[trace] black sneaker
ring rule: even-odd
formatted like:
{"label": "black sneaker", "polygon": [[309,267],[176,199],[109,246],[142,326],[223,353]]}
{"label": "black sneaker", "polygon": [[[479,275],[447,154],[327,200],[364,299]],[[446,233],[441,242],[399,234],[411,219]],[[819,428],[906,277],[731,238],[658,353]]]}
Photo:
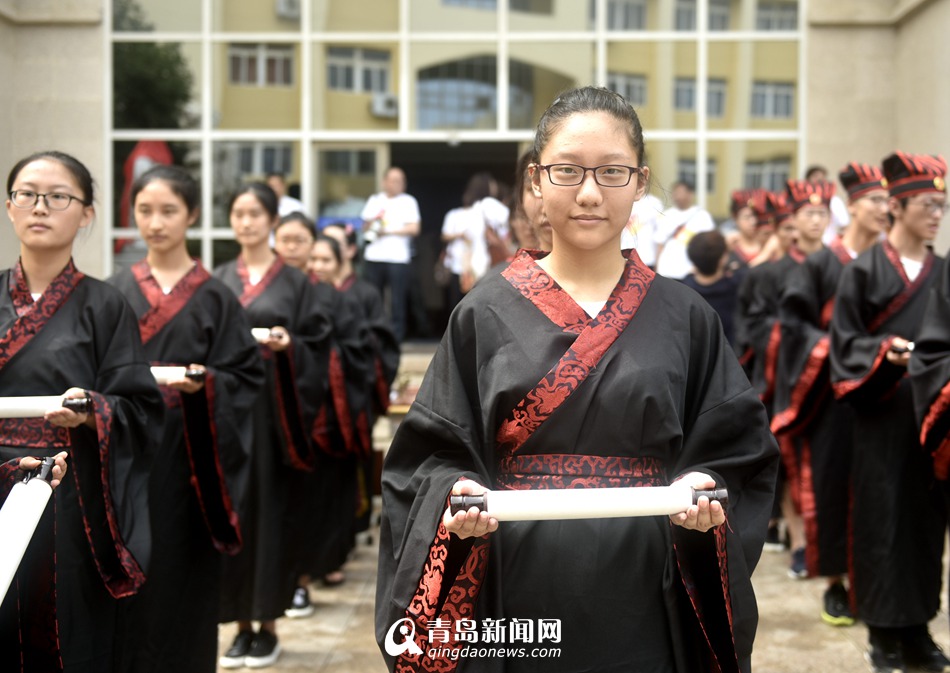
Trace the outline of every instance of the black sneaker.
{"label": "black sneaker", "polygon": [[865,655],[873,673],[906,673],[906,669],[900,640],[896,637],[889,635],[884,636],[872,637],[869,648]]}
{"label": "black sneaker", "polygon": [[834,626],[850,626],[855,623],[855,619],[851,611],[850,606],[848,593],[841,582],[836,582],[826,589],[823,599],[823,608],[821,613],[821,617],[824,622]]}
{"label": "black sneaker", "polygon": [[247,655],[244,659],[244,665],[250,668],[262,668],[270,666],[276,663],[281,653],[281,649],[276,634],[263,629],[255,635],[249,651]]}
{"label": "black sneaker", "polygon": [[904,638],[902,643],[905,663],[912,668],[929,673],[950,673],[950,660],[934,642],[928,631],[924,630],[920,633]]}
{"label": "black sneaker", "polygon": [[285,616],[292,618],[303,618],[311,616],[314,613],[315,609],[310,600],[308,589],[305,587],[298,587],[295,591],[292,601],[291,607],[284,611]]}
{"label": "black sneaker", "polygon": [[255,635],[253,631],[239,631],[235,637],[230,648],[219,658],[219,667],[226,669],[242,668],[245,664],[245,658],[251,648]]}
{"label": "black sneaker", "polygon": [[805,548],[799,548],[792,551],[791,558],[791,563],[788,572],[789,577],[793,579],[803,579],[808,577],[808,572],[805,560]]}

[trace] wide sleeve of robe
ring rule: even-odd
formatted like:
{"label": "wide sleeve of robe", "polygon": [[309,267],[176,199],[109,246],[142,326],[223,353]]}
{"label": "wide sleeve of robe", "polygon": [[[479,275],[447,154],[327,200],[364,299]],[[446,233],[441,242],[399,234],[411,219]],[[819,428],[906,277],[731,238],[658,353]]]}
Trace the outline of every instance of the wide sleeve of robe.
{"label": "wide sleeve of robe", "polygon": [[908,368],[911,378],[916,416],[921,429],[920,442],[933,456],[935,473],[939,479],[950,479],[950,402],[950,264],[944,264],[939,283],[935,285],[930,295],[920,332],[915,340],[915,346]]}

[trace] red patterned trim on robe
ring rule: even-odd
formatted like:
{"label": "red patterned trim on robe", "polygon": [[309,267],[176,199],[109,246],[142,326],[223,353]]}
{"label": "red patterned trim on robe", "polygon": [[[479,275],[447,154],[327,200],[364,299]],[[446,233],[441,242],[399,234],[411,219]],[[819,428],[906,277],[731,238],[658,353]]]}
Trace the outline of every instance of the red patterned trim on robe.
{"label": "red patterned trim on robe", "polygon": [[836,236],[830,243],[828,247],[835,255],[841,263],[842,265],[846,266],[854,259],[840,236]]}
{"label": "red patterned trim on robe", "polygon": [[572,454],[520,454],[506,456],[500,461],[496,482],[497,488],[511,490],[563,489],[644,486],[662,486],[668,483],[662,462],[654,457],[604,456]]}
{"label": "red patterned trim on robe", "polygon": [[[710,670],[714,673],[723,673],[727,671],[739,671],[738,656],[735,647],[734,636],[732,636],[732,660],[728,662],[720,661],[707,625],[707,620],[716,618],[706,616],[700,599],[699,590],[693,578],[690,555],[681,552],[674,541],[674,549],[679,570],[686,590],[708,649]],[[729,578],[727,544],[728,518],[727,521],[713,530],[716,556],[719,572],[723,602],[730,633],[733,633],[734,626],[733,612],[729,590]]]}
{"label": "red patterned trim on robe", "polygon": [[734,253],[747,265],[761,253],[761,249],[753,252],[747,253],[740,247],[737,245],[731,249],[733,253]]}
{"label": "red patterned trim on robe", "polygon": [[16,418],[0,419],[0,445],[21,448],[44,448],[52,447],[60,449],[69,447],[69,434],[67,428],[54,426],[41,417],[37,418]]}
{"label": "red patterned trim on robe", "polygon": [[746,349],[738,359],[740,366],[746,367],[751,361],[754,356],[754,351],[751,347],[747,347]]}
{"label": "red patterned trim on robe", "polygon": [[918,291],[927,280],[933,267],[935,256],[930,250],[925,258],[921,271],[912,283],[907,276],[900,258],[900,253],[886,240],[881,244],[888,260],[899,275],[904,285],[904,290],[892,299],[881,313],[872,320],[868,326],[868,331],[872,333],[876,331],[890,318],[900,311],[906,304]]}
{"label": "red patterned trim on robe", "polygon": [[[447,625],[450,634],[455,634],[458,620],[474,620],[476,603],[488,565],[489,545],[489,535],[475,539],[456,577],[445,577],[445,565],[449,555],[450,535],[444,525],[440,521],[418,587],[406,610],[406,616],[415,626],[415,642],[423,654],[404,653],[396,660],[394,669],[395,673],[454,673],[462,657],[441,656],[435,659],[428,657],[430,646],[427,636],[430,622],[438,620]],[[446,643],[438,643],[438,648],[444,655],[446,650],[459,650],[469,644],[450,637]],[[442,588],[446,582],[451,582],[451,587],[447,592]],[[442,595],[446,596],[444,603],[439,606],[439,600]]]}
{"label": "red patterned trim on robe", "polygon": [[[275,360],[275,391],[278,410],[278,424],[284,434],[288,460],[293,468],[300,471],[311,472],[315,469],[315,457],[306,433],[304,430],[303,417],[297,389],[293,355],[294,344],[292,340],[286,351],[276,352],[261,345],[262,350]],[[290,394],[290,399],[286,399],[285,385]],[[285,375],[280,372],[285,367],[289,370]],[[294,413],[294,418],[289,418],[288,413]],[[298,426],[298,432],[293,431],[294,426]]]}
{"label": "red patterned trim on robe", "polygon": [[[135,594],[145,581],[145,576],[140,566],[126,546],[122,538],[113,502],[110,474],[110,439],[113,413],[111,406],[105,397],[95,392],[87,391],[93,403],[98,441],[98,454],[95,461],[91,456],[84,459],[84,451],[71,452],[72,471],[75,481],[79,503],[82,511],[86,536],[92,550],[97,569],[107,589],[114,599],[123,598]],[[103,541],[100,532],[101,523],[91,521],[89,516],[90,498],[95,498],[103,505],[108,531],[108,541]],[[84,490],[81,475],[86,475],[86,470],[98,468],[98,478],[84,477],[87,482],[100,484],[100,491]],[[77,428],[71,432],[75,444],[75,434],[83,428]]]}
{"label": "red patterned trim on robe", "polygon": [[802,420],[803,405],[809,393],[818,385],[826,385],[828,381],[827,376],[822,376],[819,382],[819,374],[823,371],[828,360],[830,348],[830,337],[826,334],[820,338],[810,352],[805,366],[791,392],[789,406],[774,416],[771,423],[771,431],[776,435],[789,431],[796,422]]}
{"label": "red patterned trim on robe", "polygon": [[800,512],[800,486],[799,463],[796,448],[793,439],[787,434],[783,434],[776,437],[777,442],[780,450],[780,455],[782,462],[786,469],[786,481],[789,487],[789,492],[796,510]]}
{"label": "red patterned trim on robe", "polygon": [[[183,411],[184,437],[191,475],[190,482],[195,491],[205,524],[215,548],[220,552],[230,555],[238,554],[243,544],[239,517],[230,495],[220,457],[220,449],[217,426],[215,422],[215,409],[217,403],[215,397],[215,377],[211,369],[206,369],[204,388],[193,395],[204,395],[211,446],[196,446],[188,429],[191,424],[189,420],[188,405],[182,403],[184,396],[181,392],[170,388],[177,396]],[[225,532],[222,536],[211,518],[216,518],[211,509],[218,510],[216,515],[224,520]],[[215,489],[207,494],[202,488],[202,484],[211,475]]]}
{"label": "red patterned trim on robe", "polygon": [[[930,434],[936,424],[950,409],[950,381],[941,390],[931,405],[921,427],[920,442],[923,447],[928,446],[928,442],[932,443],[933,439]],[[950,476],[950,438],[945,436],[940,442],[936,450],[932,451],[935,475],[938,479],[945,480]]]}
{"label": "red patterned trim on robe", "polygon": [[811,443],[809,437],[801,437],[801,448],[799,482],[799,502],[800,512],[803,520],[806,539],[805,562],[809,577],[819,577],[820,559],[818,508],[815,494],[812,467],[812,456]]}
{"label": "red patterned trim on robe", "polygon": [[132,266],[132,273],[142,293],[150,307],[138,320],[143,345],[147,343],[171,321],[185,306],[199,287],[211,277],[198,260],[194,260],[194,266],[181,278],[166,296],[159,283],[153,276],[150,265],[143,259]]}
{"label": "red patterned trim on robe", "polygon": [[357,418],[356,427],[360,443],[360,456],[364,459],[369,458],[373,453],[372,437],[369,425],[367,410],[361,410]]}
{"label": "red patterned trim on robe", "polygon": [[39,298],[34,303],[20,261],[11,270],[10,295],[18,317],[14,323],[0,341],[0,370],[33,338],[68,299],[75,288],[85,276],[77,270],[71,258],[68,263],[60,273],[49,285]]}
{"label": "red patterned trim on robe", "polygon": [[246,308],[258,298],[276,277],[284,267],[284,263],[277,255],[268,270],[256,285],[251,285],[249,272],[242,256],[238,256],[236,263],[236,272],[242,284],[243,291],[239,299],[242,306]]}
{"label": "red patterned trim on robe", "polygon": [[871,366],[866,374],[860,378],[844,380],[833,383],[833,388],[836,398],[840,399],[862,386],[878,369],[885,360],[887,352],[889,351],[895,337],[889,336],[880,343],[879,350]]}
{"label": "red patterned trim on robe", "polygon": [[623,275],[599,314],[592,318],[546,273],[534,261],[547,253],[525,251],[502,272],[503,277],[546,316],[566,332],[578,334],[576,340],[549,372],[540,381],[514,408],[502,423],[496,436],[499,451],[503,456],[515,453],[534,432],[578,387],[635,316],[656,274],[642,263],[634,250],[623,251],[628,256]]}
{"label": "red patterned trim on robe", "polygon": [[329,360],[329,386],[337,421],[347,452],[357,454],[361,453],[356,443],[355,428],[347,396],[345,376],[340,355],[335,349],[331,349]]}
{"label": "red patterned trim on robe", "polygon": [[797,263],[800,264],[804,262],[807,256],[802,250],[795,245],[792,245],[787,252],[788,256],[792,259]]}
{"label": "red patterned trim on robe", "polygon": [[765,389],[759,398],[765,403],[767,403],[773,398],[776,382],[776,375],[778,359],[778,355],[781,339],[781,334],[780,323],[776,320],[772,326],[766,348],[764,369]]}

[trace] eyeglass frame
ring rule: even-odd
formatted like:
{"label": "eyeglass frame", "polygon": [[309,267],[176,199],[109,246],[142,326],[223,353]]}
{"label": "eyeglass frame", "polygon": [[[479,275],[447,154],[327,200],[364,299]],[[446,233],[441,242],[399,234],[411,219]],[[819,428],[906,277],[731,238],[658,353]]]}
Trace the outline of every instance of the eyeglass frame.
{"label": "eyeglass frame", "polygon": [[911,204],[915,205],[919,205],[925,208],[929,214],[934,215],[938,214],[938,210],[941,217],[943,217],[950,214],[950,202],[946,201],[939,203],[927,200],[929,201],[912,201]]}
{"label": "eyeglass frame", "polygon": [[[61,212],[68,210],[74,200],[79,202],[85,207],[90,205],[82,198],[61,192],[56,192],[40,193],[27,189],[21,190],[12,190],[9,194],[11,203],[16,207],[22,209],[28,209],[36,206],[41,198],[48,209],[52,211]],[[57,208],[50,204],[48,196],[63,196],[69,199],[66,205],[61,208]],[[34,197],[33,202],[26,205],[21,205],[16,201],[18,193],[33,193]]]}
{"label": "eyeglass frame", "polygon": [[[638,181],[643,176],[644,166],[637,167],[618,164],[607,164],[594,167],[587,167],[577,164],[562,162],[547,165],[537,164],[533,164],[538,170],[547,171],[550,183],[555,186],[579,186],[585,181],[587,172],[590,171],[594,177],[595,183],[599,186],[609,188],[621,188],[629,185],[634,174],[638,175]],[[624,168],[630,171],[626,182],[621,185],[604,185],[599,181],[596,170],[609,167]],[[556,183],[551,176],[550,168],[558,166],[572,166],[582,170],[580,178],[578,182],[569,184]]]}

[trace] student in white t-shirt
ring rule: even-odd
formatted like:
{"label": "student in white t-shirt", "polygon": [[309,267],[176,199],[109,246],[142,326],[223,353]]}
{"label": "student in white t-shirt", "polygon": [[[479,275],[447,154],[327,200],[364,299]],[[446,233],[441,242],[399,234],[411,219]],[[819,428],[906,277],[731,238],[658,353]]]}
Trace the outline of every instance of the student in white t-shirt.
{"label": "student in white t-shirt", "polygon": [[659,198],[647,193],[644,197],[634,203],[630,218],[625,228],[621,234],[621,249],[635,249],[642,262],[651,268],[655,268],[657,254],[656,233],[665,208]]}
{"label": "student in white t-shirt", "polygon": [[278,198],[278,213],[281,218],[292,213],[297,212],[305,213],[305,207],[302,201],[289,195],[285,177],[279,173],[270,173],[267,177],[266,182],[274,191]]}
{"label": "student in white t-shirt", "polygon": [[665,211],[658,223],[656,234],[657,253],[656,271],[663,276],[676,279],[683,279],[692,271],[692,265],[688,258],[686,250],[688,243],[695,234],[715,229],[715,224],[710,214],[693,203],[694,193],[692,185],[681,181],[674,184],[671,194],[673,205]]}
{"label": "student in white t-shirt", "polygon": [[395,336],[401,343],[406,333],[412,239],[420,233],[421,219],[416,199],[405,192],[406,176],[400,168],[392,167],[385,172],[382,183],[383,191],[370,197],[362,211],[364,238],[368,243],[364,250],[364,278],[376,287],[383,297],[385,288],[389,287],[391,303],[390,315]]}

